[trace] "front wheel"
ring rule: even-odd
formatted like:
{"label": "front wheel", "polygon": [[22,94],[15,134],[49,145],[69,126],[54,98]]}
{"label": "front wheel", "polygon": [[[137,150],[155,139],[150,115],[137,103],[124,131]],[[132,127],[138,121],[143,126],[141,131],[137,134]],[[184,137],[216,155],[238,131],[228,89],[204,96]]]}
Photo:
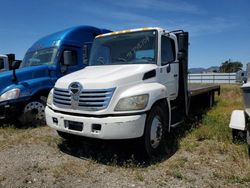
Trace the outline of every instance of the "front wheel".
{"label": "front wheel", "polygon": [[144,135],[142,139],[143,144],[142,145],[143,149],[148,157],[152,157],[153,155],[157,154],[163,149],[163,145],[164,137],[166,133],[168,125],[168,114],[167,109],[165,112],[164,109],[160,106],[158,105],[153,107],[149,113],[145,124],[145,128]]}
{"label": "front wheel", "polygon": [[45,110],[46,102],[42,100],[38,99],[35,99],[30,101],[25,105],[21,115],[19,118],[19,122],[24,126],[30,126],[41,125],[45,124]]}

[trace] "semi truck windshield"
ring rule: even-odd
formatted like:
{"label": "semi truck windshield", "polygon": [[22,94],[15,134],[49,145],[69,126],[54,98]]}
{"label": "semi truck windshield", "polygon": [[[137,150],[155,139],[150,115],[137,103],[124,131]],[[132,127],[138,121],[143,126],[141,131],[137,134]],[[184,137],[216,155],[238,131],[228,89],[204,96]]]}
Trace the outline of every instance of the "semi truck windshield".
{"label": "semi truck windshield", "polygon": [[26,53],[26,54],[22,63],[21,67],[25,67],[36,66],[46,64],[53,64],[56,56],[57,50],[57,48],[49,48],[45,49],[41,49],[36,51]]}
{"label": "semi truck windshield", "polygon": [[105,37],[96,38],[93,45],[90,60],[90,66],[101,65],[109,65],[132,64],[155,64],[157,57],[156,49],[157,43],[157,31],[153,30],[149,31],[145,31],[126,33],[122,34],[105,36]]}

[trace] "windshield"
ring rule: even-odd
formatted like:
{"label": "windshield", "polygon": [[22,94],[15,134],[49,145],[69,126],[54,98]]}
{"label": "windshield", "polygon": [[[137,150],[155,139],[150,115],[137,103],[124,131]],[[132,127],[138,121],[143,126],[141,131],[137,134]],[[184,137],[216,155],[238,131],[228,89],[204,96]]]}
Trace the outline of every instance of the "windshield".
{"label": "windshield", "polygon": [[42,65],[47,64],[53,64],[54,62],[55,57],[57,52],[57,48],[48,48],[46,49],[42,49],[35,51],[26,53],[26,54],[22,63],[21,67],[26,67]]}
{"label": "windshield", "polygon": [[90,66],[99,65],[109,65],[132,64],[149,64],[156,63],[156,59],[157,33],[154,29],[150,31],[145,31],[135,32],[123,34],[106,36],[104,37],[96,38],[94,43],[92,49],[90,60]]}

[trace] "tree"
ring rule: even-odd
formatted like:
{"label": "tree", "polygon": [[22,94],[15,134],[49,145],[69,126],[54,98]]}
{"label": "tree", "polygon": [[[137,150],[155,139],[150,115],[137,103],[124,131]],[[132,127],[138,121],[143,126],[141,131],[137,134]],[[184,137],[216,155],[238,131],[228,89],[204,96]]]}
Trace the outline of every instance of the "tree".
{"label": "tree", "polygon": [[239,72],[237,71],[242,70],[243,64],[241,62],[237,61],[231,61],[230,59],[226,61],[221,64],[220,68],[220,72],[228,73],[235,72]]}

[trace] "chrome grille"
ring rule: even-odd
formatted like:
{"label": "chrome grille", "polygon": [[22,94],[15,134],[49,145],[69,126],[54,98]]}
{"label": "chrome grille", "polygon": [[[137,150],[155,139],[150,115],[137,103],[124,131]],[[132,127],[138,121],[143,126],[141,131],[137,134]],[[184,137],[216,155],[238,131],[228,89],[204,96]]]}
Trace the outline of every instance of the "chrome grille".
{"label": "chrome grille", "polygon": [[[81,109],[90,110],[99,110],[107,108],[112,97],[115,89],[113,88],[111,89],[99,89],[91,90],[83,89],[79,95],[77,103],[79,103],[78,104],[77,108]],[[64,89],[54,88],[54,92],[53,99],[54,104],[59,107],[70,108],[71,108],[72,101],[72,97],[69,90],[68,89]]]}
{"label": "chrome grille", "polygon": [[64,89],[54,88],[53,96],[53,100],[54,104],[69,106],[71,105],[71,98],[70,91],[66,89]]}

